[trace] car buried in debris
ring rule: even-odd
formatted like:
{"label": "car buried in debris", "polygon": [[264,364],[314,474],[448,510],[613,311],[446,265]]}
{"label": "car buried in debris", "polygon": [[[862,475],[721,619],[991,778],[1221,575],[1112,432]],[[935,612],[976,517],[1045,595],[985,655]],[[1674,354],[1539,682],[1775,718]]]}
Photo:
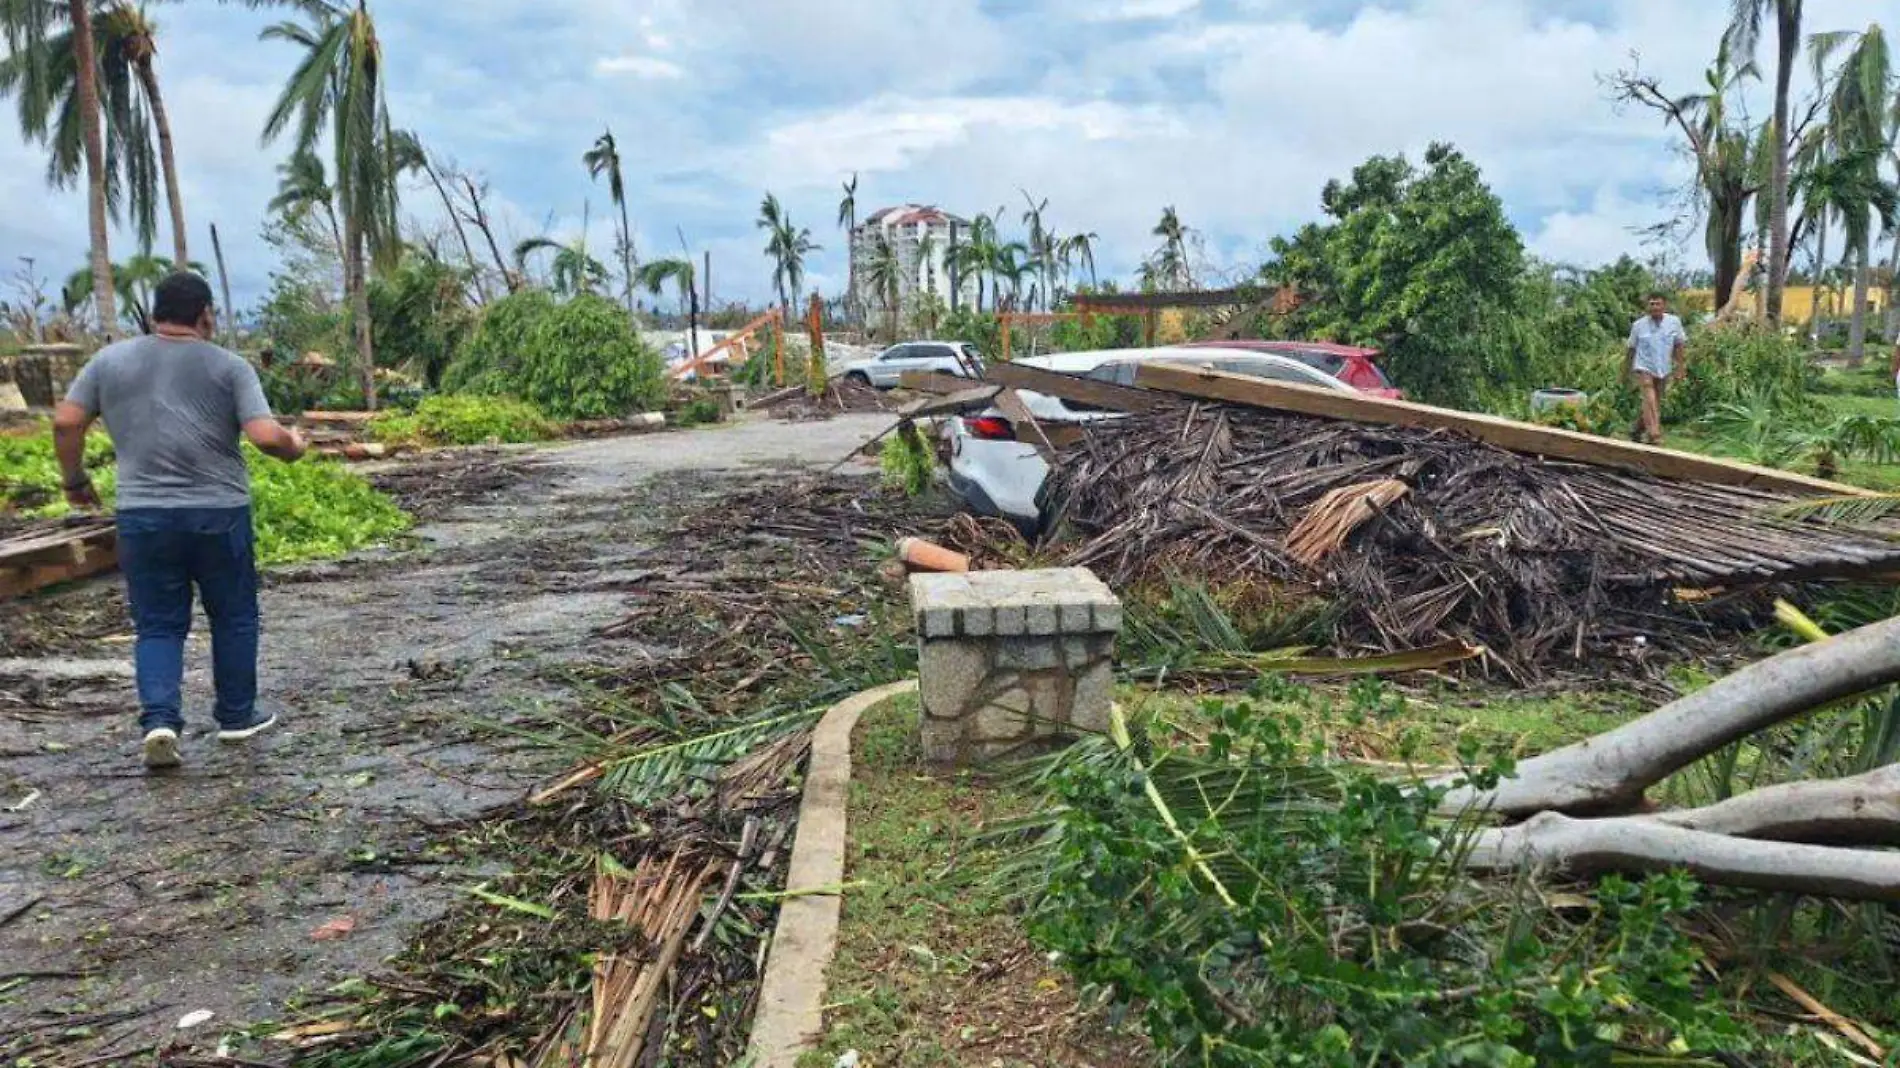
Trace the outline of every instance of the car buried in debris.
{"label": "car buried in debris", "polygon": [[[1003,411],[994,407],[980,412],[945,418],[938,427],[949,487],[971,513],[1006,519],[1031,537],[1041,530],[1045,519],[1043,487],[1050,468],[1034,446],[1019,438],[1015,422]],[[1116,385],[1133,386],[1141,366],[1156,365],[1207,369],[1341,392],[1360,392],[1338,378],[1285,355],[1211,346],[1147,348],[1057,354],[1014,361],[1017,365],[1081,377]],[[1121,418],[1124,414],[1019,388],[1016,392],[1035,422],[1045,427],[1072,426]]]}

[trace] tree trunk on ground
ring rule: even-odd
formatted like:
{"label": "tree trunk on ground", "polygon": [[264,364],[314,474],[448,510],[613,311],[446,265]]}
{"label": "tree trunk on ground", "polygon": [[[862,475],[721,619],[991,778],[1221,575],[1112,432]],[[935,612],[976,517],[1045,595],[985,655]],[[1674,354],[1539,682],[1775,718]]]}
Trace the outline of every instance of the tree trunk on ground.
{"label": "tree trunk on ground", "polygon": [[1659,813],[1647,818],[1676,827],[1707,833],[1768,840],[1814,844],[1855,844],[1900,846],[1900,765],[1890,765],[1846,779],[1794,782],[1755,790],[1703,808]]}
{"label": "tree trunk on ground", "polygon": [[228,272],[216,224],[209,225],[216,267],[219,275],[220,289],[223,302],[223,314],[217,318],[223,324],[227,338],[235,337],[237,320],[232,301]]}
{"label": "tree trunk on ground", "polygon": [[110,341],[117,331],[117,315],[110,257],[106,189],[107,180],[102,119],[97,82],[97,64],[90,8],[87,0],[68,0],[69,16],[73,39],[76,102],[80,115],[86,165],[88,194],[89,254],[92,274],[94,303],[106,339]]}
{"label": "tree trunk on ground", "polygon": [[1584,813],[1629,810],[1639,804],[1647,788],[1700,758],[1765,727],[1824,704],[1900,681],[1900,618],[1895,618],[1758,662],[1618,729],[1520,763],[1516,776],[1489,793],[1465,787],[1451,790],[1442,807],[1448,814],[1480,809],[1508,818],[1523,818],[1545,812]]}
{"label": "tree trunk on ground", "polygon": [[1705,882],[1776,892],[1809,893],[1853,900],[1900,902],[1900,853],[1764,841],[1692,830],[1644,817],[1580,820],[1547,811],[1515,827],[1483,831],[1476,835],[1465,865],[1477,872],[1502,873],[1549,867],[1577,877],[1604,872],[1657,872],[1684,869]]}
{"label": "tree trunk on ground", "polygon": [[1865,362],[1866,321],[1866,309],[1870,279],[1870,235],[1862,234],[1855,252],[1854,302],[1850,320],[1849,351],[1849,366],[1857,368]]}
{"label": "tree trunk on ground", "polygon": [[1800,0],[1777,0],[1775,5],[1777,20],[1777,64],[1773,122],[1774,152],[1771,182],[1770,247],[1770,272],[1767,288],[1766,319],[1779,328],[1782,318],[1784,294],[1790,262],[1789,219],[1791,81],[1802,41],[1800,31]]}

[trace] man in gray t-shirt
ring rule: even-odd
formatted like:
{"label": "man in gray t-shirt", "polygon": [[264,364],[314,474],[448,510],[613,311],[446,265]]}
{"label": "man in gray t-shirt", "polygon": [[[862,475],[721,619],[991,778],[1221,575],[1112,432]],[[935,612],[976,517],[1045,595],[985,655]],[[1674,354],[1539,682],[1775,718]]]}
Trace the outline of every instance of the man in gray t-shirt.
{"label": "man in gray t-shirt", "polygon": [[279,460],[296,461],[307,449],[300,435],[274,420],[256,372],[242,358],[209,342],[214,326],[210,287],[196,274],[181,271],[164,279],[153,293],[153,334],[108,346],[88,361],[55,411],[54,436],[69,502],[84,509],[100,504],[83,464],[84,439],[93,421],[103,418],[117,457],[118,551],[137,637],[135,660],[145,762],[156,769],[178,765],[184,644],[190,627],[194,586],[211,624],[219,738],[230,742],[249,738],[276,722],[256,705],[259,620],[248,472],[240,448],[240,435]]}

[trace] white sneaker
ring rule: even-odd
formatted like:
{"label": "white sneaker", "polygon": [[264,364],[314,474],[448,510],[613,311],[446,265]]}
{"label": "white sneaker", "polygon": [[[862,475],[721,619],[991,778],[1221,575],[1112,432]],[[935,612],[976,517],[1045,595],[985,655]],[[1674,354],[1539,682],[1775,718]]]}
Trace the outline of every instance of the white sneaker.
{"label": "white sneaker", "polygon": [[143,744],[144,763],[148,768],[159,769],[175,768],[181,764],[178,748],[178,733],[170,728],[156,728],[145,733]]}

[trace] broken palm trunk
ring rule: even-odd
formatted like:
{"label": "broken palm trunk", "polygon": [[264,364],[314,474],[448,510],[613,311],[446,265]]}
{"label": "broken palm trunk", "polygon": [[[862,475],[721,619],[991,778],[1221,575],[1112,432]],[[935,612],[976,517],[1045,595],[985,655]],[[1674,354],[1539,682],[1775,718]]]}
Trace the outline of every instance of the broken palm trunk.
{"label": "broken palm trunk", "polygon": [[1720,633],[1752,628],[1761,618],[1764,600],[1752,592],[1775,583],[1871,576],[1900,569],[1900,544],[1886,538],[1900,529],[1850,530],[1776,515],[1793,497],[1774,491],[1687,481],[1524,455],[1443,430],[1365,424],[1256,409],[1175,404],[1102,425],[1061,455],[1050,483],[1067,563],[1091,567],[1118,587],[1181,576],[1277,582],[1335,599],[1344,610],[1337,644],[1395,651],[1452,640],[1486,647],[1511,676],[1525,682],[1557,667],[1598,658],[1642,660],[1660,643],[1691,648]]}

